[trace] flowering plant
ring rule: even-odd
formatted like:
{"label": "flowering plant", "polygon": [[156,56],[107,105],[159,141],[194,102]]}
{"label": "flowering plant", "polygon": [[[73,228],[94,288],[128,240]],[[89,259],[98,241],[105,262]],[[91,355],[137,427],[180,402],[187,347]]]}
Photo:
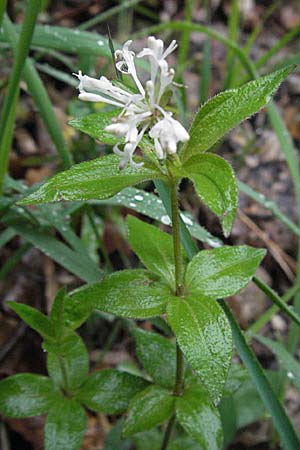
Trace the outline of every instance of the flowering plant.
{"label": "flowering plant", "polygon": [[[220,219],[224,235],[229,235],[235,216],[237,204],[237,184],[233,170],[226,160],[208,151],[225,133],[265,105],[291,68],[284,68],[233,90],[226,91],[212,98],[199,109],[188,132],[166,107],[165,96],[174,85],[174,71],[165,59],[178,47],[174,40],[164,51],[163,41],[151,36],[137,58],[147,58],[151,77],[143,84],[138,76],[130,40],[115,52],[116,69],[134,82],[132,87],[103,77],[98,80],[78,72],[80,100],[102,102],[118,108],[72,121],[72,125],[106,143],[113,144],[114,155],[109,155],[76,165],[67,171],[58,174],[19,203],[25,205],[67,200],[84,201],[112,197],[126,187],[154,179],[172,223],[172,235],[130,215],[128,219],[129,244],[146,268],[121,270],[105,276],[94,283],[89,283],[70,293],[60,291],[56,297],[49,318],[29,306],[10,302],[10,307],[43,337],[47,353],[49,377],[34,376],[26,374],[8,378],[0,383],[0,410],[10,417],[24,417],[46,412],[45,445],[47,450],[75,450],[79,448],[86,426],[86,409],[109,414],[126,414],[122,435],[135,439],[139,434],[161,425],[157,449],[165,450],[169,448],[174,423],[178,422],[187,435],[177,430],[176,439],[181,447],[206,450],[222,449],[223,438],[220,401],[231,396],[243,378],[242,366],[232,362],[232,330],[234,322],[225,303],[218,300],[236,294],[248,283],[265,254],[265,250],[245,246],[227,246],[220,243],[215,248],[198,251],[193,241],[187,240],[178,205],[178,190],[183,177],[191,180],[199,197]],[[115,370],[102,370],[88,375],[88,358],[86,349],[76,330],[87,318],[93,309],[128,319],[145,319],[160,317],[168,336],[144,331],[136,326],[133,331],[137,346],[137,353],[144,370],[139,376]],[[134,154],[138,147],[143,153],[143,158]]]}
{"label": "flowering plant", "polygon": [[163,96],[172,85],[174,76],[174,69],[170,69],[165,58],[177,48],[176,41],[172,41],[165,51],[163,41],[152,36],[148,40],[148,47],[144,48],[137,56],[137,58],[148,58],[150,65],[150,79],[146,81],[145,89],[138,77],[134,61],[135,53],[130,48],[132,41],[128,41],[124,44],[123,49],[115,51],[116,66],[117,70],[124,74],[131,76],[139,93],[133,93],[114,84],[103,76],[98,80],[84,75],[80,72],[76,75],[79,79],[79,98],[85,101],[102,102],[122,108],[121,113],[104,129],[119,138],[123,137],[125,142],[123,151],[119,149],[119,143],[114,146],[113,151],[121,157],[120,168],[124,168],[128,161],[132,167],[141,167],[143,163],[136,163],[132,158],[135,150],[146,132],[154,141],[154,149],[158,160],[165,160],[168,155],[175,155],[178,142],[186,142],[189,138],[188,133],[180,123],[172,117],[172,113],[165,110],[161,104]]}

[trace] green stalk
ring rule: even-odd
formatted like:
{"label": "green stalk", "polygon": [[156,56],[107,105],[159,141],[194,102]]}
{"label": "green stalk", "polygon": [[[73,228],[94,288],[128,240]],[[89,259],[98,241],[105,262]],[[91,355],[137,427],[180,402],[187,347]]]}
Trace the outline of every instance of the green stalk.
{"label": "green stalk", "polygon": [[[261,315],[247,330],[247,334],[251,339],[253,335],[258,334],[261,329],[266,325],[275,314],[280,311],[281,307],[276,305],[278,304],[274,304]],[[282,302],[286,303],[292,298],[293,298],[296,293],[299,289],[299,285],[294,285],[282,296],[281,300]]]}
{"label": "green stalk", "polygon": [[[288,306],[286,304],[276,292],[261,280],[254,276],[253,281],[259,288],[261,290],[283,311],[295,322],[297,329],[296,327],[297,331],[300,325],[300,318],[298,314],[292,309]],[[295,296],[299,292],[297,288]],[[298,282],[294,285],[298,287]]]}
{"label": "green stalk", "polygon": [[161,450],[167,450],[168,445],[170,440],[173,427],[175,420],[175,415],[173,415],[169,421],[166,429],[165,432],[162,445],[161,448]]}
{"label": "green stalk", "polygon": [[[172,180],[170,188],[171,188],[171,208],[172,230],[173,244],[175,267],[175,290],[178,297],[182,296],[184,291],[183,282],[183,265],[181,249],[180,226],[180,219],[178,203],[178,182],[173,180]],[[177,342],[176,343],[176,379],[173,393],[176,396],[181,396],[183,392],[183,371],[184,367],[183,362],[183,354]],[[166,428],[161,448],[161,450],[166,450],[170,440],[172,430],[175,420],[175,415],[170,420]]]}
{"label": "green stalk", "polygon": [[[177,71],[178,75],[178,76],[181,80],[182,72],[184,71],[188,54],[190,39],[190,31],[191,30],[187,29],[183,31],[181,36],[180,45],[178,59],[179,67]],[[192,0],[185,0],[185,6],[184,17],[186,22],[191,22],[192,16],[192,7],[193,3]]]}
{"label": "green stalk", "polygon": [[[72,155],[71,155],[67,146],[58,121],[54,112],[53,107],[46,90],[33,64],[30,59],[27,59],[23,71],[23,75],[29,91],[38,109],[50,135],[65,168],[70,167],[73,163]],[[17,34],[13,25],[6,14],[3,19],[3,24],[2,24],[5,35],[11,46],[14,53],[17,53]]]}
{"label": "green stalk", "polygon": [[126,9],[133,7],[138,4],[141,0],[130,0],[123,2],[119,5],[115,6],[104,12],[81,24],[80,24],[78,28],[82,30],[87,30],[87,29],[104,22],[106,21],[113,16],[120,13],[124,13]]}
{"label": "green stalk", "polygon": [[1,24],[4,13],[6,9],[7,0],[1,0],[0,3],[0,24]]}
{"label": "green stalk", "polygon": [[[41,0],[29,0],[25,16],[18,43],[13,66],[4,102],[0,119],[0,140],[1,144],[0,151],[0,194],[2,191],[4,179],[7,169],[11,144],[11,139],[7,138],[3,141],[5,131],[8,119],[11,121],[13,116],[15,115],[16,104],[19,91],[19,85],[23,68],[29,49],[35,25],[41,4]],[[7,133],[11,136],[11,130]]]}
{"label": "green stalk", "polygon": [[[209,92],[211,72],[211,61],[210,63],[211,55],[210,56],[211,51],[210,40],[208,36],[207,36],[204,43],[203,50],[203,58],[201,62],[200,77],[199,95],[200,99],[200,104],[205,103],[209,97]],[[206,12],[206,24],[210,24],[210,4],[209,0],[205,0],[204,5]]]}

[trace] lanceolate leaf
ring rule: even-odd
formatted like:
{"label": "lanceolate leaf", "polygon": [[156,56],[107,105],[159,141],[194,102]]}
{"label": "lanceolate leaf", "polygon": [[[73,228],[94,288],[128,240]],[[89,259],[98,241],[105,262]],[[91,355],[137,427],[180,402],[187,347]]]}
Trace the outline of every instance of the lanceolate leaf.
{"label": "lanceolate leaf", "polygon": [[185,176],[193,180],[197,193],[203,201],[214,213],[220,217],[224,234],[227,237],[230,233],[231,229],[236,213],[238,195],[237,184],[234,173],[230,165],[222,158],[216,155],[210,154],[201,154],[189,159],[183,166]]}
{"label": "lanceolate leaf", "polygon": [[147,372],[156,383],[164,387],[171,388],[175,386],[176,368],[176,350],[175,343],[164,337],[156,333],[149,332],[136,328],[133,332],[137,345],[136,349],[138,358]]}
{"label": "lanceolate leaf", "polygon": [[35,192],[18,203],[23,205],[45,203],[66,200],[74,201],[77,200],[102,199],[110,197],[119,192],[126,187],[131,186],[149,180],[163,178],[161,172],[149,163],[145,163],[143,167],[139,168],[133,168],[129,165],[123,170],[119,170],[118,166],[120,161],[118,156],[111,154],[99,158],[72,166],[69,170],[59,173],[48,181]]}
{"label": "lanceolate leaf", "polygon": [[289,67],[279,70],[268,75],[249,82],[239,88],[223,92],[209,100],[200,110],[196,116],[190,130],[190,138],[182,153],[182,157],[185,161],[197,153],[206,151],[231,129],[239,123],[258,111],[270,101],[271,97],[280,84],[295,67],[290,65]]}
{"label": "lanceolate leaf", "polygon": [[51,338],[49,339],[54,339],[54,330],[53,326],[48,317],[43,314],[36,309],[29,306],[29,305],[13,302],[11,301],[7,303],[10,308],[18,314],[18,316],[28,324],[32,328],[36,331],[43,337],[46,339]]}
{"label": "lanceolate leaf", "polygon": [[75,400],[64,397],[60,397],[52,406],[48,415],[45,428],[45,450],[79,450],[86,428],[86,421],[87,419],[86,414],[82,406]]}
{"label": "lanceolate leaf", "polygon": [[124,436],[129,436],[136,433],[153,428],[167,420],[173,414],[175,403],[175,398],[171,392],[154,384],[135,396],[130,405],[127,419],[124,426],[123,431]]}
{"label": "lanceolate leaf", "polygon": [[[58,386],[70,389],[76,389],[83,381],[87,375],[89,366],[88,354],[85,346],[82,340],[76,333],[69,335],[60,345],[47,345],[44,347],[48,350],[47,367],[49,374],[53,380]],[[67,387],[65,385],[67,381]]]}
{"label": "lanceolate leaf", "polygon": [[196,440],[197,440],[201,447],[201,450],[219,450],[222,446],[223,435],[221,421],[218,410],[213,406],[207,393],[204,389],[197,385],[190,388],[185,391],[183,396],[178,398],[176,402],[176,414],[180,423],[190,436]]}
{"label": "lanceolate leaf", "polygon": [[198,372],[214,403],[218,403],[221,397],[224,386],[227,376],[232,354],[232,339],[230,326],[224,313],[216,301],[198,294],[181,298],[175,298],[170,301],[167,308],[167,319],[171,326],[176,336],[178,343],[191,366]]}
{"label": "lanceolate leaf", "polygon": [[128,220],[129,242],[132,249],[137,254],[139,258],[148,269],[164,279],[169,284],[171,288],[175,288],[175,268],[172,236],[160,230],[154,226],[146,223],[132,216],[128,216]]}
{"label": "lanceolate leaf", "polygon": [[82,117],[76,118],[69,121],[69,125],[94,138],[105,144],[113,145],[120,141],[120,139],[113,135],[105,131],[105,127],[111,123],[112,118],[117,117],[121,110],[117,108],[116,110],[105,112],[89,114]]}
{"label": "lanceolate leaf", "polygon": [[167,302],[173,296],[168,286],[158,280],[157,276],[145,270],[123,270],[112,274],[104,278],[102,282],[90,285],[84,286],[75,291],[71,295],[71,300],[73,299],[77,302],[93,302],[94,307],[104,312],[111,313],[121,317],[134,318],[138,318],[142,319],[159,315],[165,312]]}
{"label": "lanceolate leaf", "polygon": [[0,382],[0,413],[8,417],[15,418],[22,418],[34,416],[48,412],[51,403],[57,394],[56,393],[50,378],[38,375],[24,373],[9,377]]}
{"label": "lanceolate leaf", "polygon": [[89,408],[94,411],[109,414],[119,414],[124,412],[128,407],[129,403],[136,394],[147,387],[148,383],[143,378],[124,372],[109,369],[107,370],[102,370],[89,375],[81,387],[76,397],[79,401],[83,403]]}
{"label": "lanceolate leaf", "polygon": [[188,292],[202,294],[216,299],[226,297],[233,295],[246,286],[251,279],[265,254],[265,250],[251,247],[244,245],[235,247],[227,246],[210,250],[203,250],[196,255],[189,264],[186,273],[186,284]]}

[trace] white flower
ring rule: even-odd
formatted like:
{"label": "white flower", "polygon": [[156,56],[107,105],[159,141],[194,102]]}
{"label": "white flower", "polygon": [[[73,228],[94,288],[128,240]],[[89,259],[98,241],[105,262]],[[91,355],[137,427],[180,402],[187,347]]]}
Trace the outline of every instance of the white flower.
{"label": "white flower", "polygon": [[128,41],[124,44],[123,49],[115,51],[116,66],[119,71],[127,75],[131,76],[139,92],[135,94],[114,84],[103,76],[99,79],[95,79],[82,74],[81,70],[76,75],[79,79],[79,98],[86,101],[103,102],[122,108],[120,115],[113,119],[111,124],[106,127],[106,131],[120,138],[124,138],[125,142],[123,150],[119,149],[119,144],[114,146],[114,152],[121,157],[120,168],[124,168],[128,161],[132,167],[140,167],[143,163],[136,164],[133,160],[133,155],[145,132],[149,131],[149,136],[154,139],[154,146],[157,158],[162,161],[170,154],[176,153],[178,142],[186,142],[189,138],[188,133],[180,123],[172,118],[172,114],[164,110],[160,104],[163,95],[173,82],[175,71],[167,64],[166,57],[177,48],[177,43],[173,40],[165,51],[163,40],[150,36],[147,41],[148,45],[136,56],[140,58],[147,57],[150,63],[150,77],[143,86],[138,76],[134,60],[135,54],[130,48],[132,41]]}
{"label": "white flower", "polygon": [[159,159],[164,159],[166,156],[166,154],[172,154],[176,153],[177,147],[177,142],[186,142],[189,138],[189,134],[181,124],[180,122],[172,118],[170,114],[159,121],[151,128],[149,132],[149,136],[154,139],[154,142],[157,155]]}

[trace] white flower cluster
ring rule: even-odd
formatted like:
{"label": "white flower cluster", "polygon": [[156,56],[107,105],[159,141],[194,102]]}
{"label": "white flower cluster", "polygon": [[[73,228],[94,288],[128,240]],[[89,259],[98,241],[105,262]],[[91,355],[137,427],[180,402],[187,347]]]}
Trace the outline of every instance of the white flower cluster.
{"label": "white flower cluster", "polygon": [[176,40],[172,42],[164,52],[164,42],[152,36],[147,40],[148,46],[137,55],[138,58],[148,57],[150,64],[150,78],[143,86],[138,77],[134,60],[135,54],[130,48],[132,41],[128,41],[124,44],[123,49],[115,51],[116,66],[117,70],[132,77],[139,93],[133,93],[115,85],[104,76],[98,79],[83,75],[81,71],[76,75],[79,79],[79,98],[85,101],[102,102],[123,108],[119,116],[113,119],[111,124],[106,127],[106,131],[120,137],[125,138],[125,145],[121,151],[118,144],[114,146],[114,152],[121,157],[120,168],[124,168],[128,161],[132,167],[140,167],[143,163],[136,164],[132,158],[135,151],[146,131],[154,141],[155,151],[159,160],[164,160],[168,154],[176,153],[178,142],[186,142],[189,138],[189,134],[181,124],[172,117],[172,113],[165,111],[160,104],[163,95],[174,80],[174,69],[169,68],[166,57],[177,48]]}

